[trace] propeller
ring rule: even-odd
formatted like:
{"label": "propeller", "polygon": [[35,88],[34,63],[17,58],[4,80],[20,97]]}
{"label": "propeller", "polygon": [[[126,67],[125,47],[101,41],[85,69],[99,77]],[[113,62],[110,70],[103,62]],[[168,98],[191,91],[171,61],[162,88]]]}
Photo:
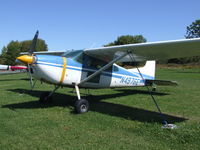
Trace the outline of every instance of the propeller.
{"label": "propeller", "polygon": [[29,79],[31,90],[33,89],[33,77],[32,77],[30,64],[27,64],[28,71]]}
{"label": "propeller", "polygon": [[33,52],[35,51],[38,38],[39,32],[40,31],[36,31],[35,35],[32,41],[30,48],[28,52],[28,55],[24,55],[17,57],[17,60],[21,60],[20,61],[25,63],[27,65],[27,69],[30,81],[31,90],[32,90],[35,84],[34,82],[33,84],[33,78],[31,72],[32,74],[32,70],[31,66],[34,61],[34,59]]}
{"label": "propeller", "polygon": [[[39,31],[37,30],[34,37],[32,41],[32,43],[28,52],[29,56],[32,56],[33,58],[33,53],[35,50],[36,46],[39,33]],[[31,64],[27,64],[28,70],[29,78],[31,89],[32,90],[33,89],[36,82],[33,83],[33,78],[31,72],[32,74],[32,69],[31,71],[32,67],[31,69]]]}
{"label": "propeller", "polygon": [[32,41],[32,43],[28,52],[29,55],[32,55],[35,50],[36,46],[39,33],[39,31],[37,30],[35,35]]}

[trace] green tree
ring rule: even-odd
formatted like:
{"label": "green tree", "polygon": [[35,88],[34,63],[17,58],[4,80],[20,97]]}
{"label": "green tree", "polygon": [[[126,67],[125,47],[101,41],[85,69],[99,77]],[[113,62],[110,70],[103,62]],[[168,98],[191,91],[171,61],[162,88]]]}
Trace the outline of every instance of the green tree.
{"label": "green tree", "polygon": [[141,35],[134,35],[136,36],[128,35],[124,35],[119,37],[118,37],[116,41],[115,39],[115,41],[110,43],[106,45],[104,45],[105,47],[109,46],[120,45],[130,44],[139,43],[145,43],[147,40]]}
{"label": "green tree", "polygon": [[18,41],[12,41],[6,46],[8,47],[4,47],[2,50],[2,54],[1,56],[4,60],[3,59],[3,63],[9,65],[13,65],[15,64],[15,60],[17,56],[19,56],[20,51],[21,47],[21,43]]}
{"label": "green tree", "polygon": [[200,37],[200,20],[195,20],[197,21],[192,22],[192,24],[188,26],[187,27],[187,31],[185,37],[188,38],[196,38]]}
{"label": "green tree", "polygon": [[2,52],[0,56],[0,64],[4,64],[5,60],[5,55],[7,51],[7,48],[4,46],[1,51]]}
{"label": "green tree", "polygon": [[[48,47],[45,41],[41,39],[38,39],[37,42],[35,51],[48,51]],[[23,41],[22,40],[21,45],[22,43],[21,52],[27,52],[29,50],[32,43],[32,40],[25,40],[27,41]]]}

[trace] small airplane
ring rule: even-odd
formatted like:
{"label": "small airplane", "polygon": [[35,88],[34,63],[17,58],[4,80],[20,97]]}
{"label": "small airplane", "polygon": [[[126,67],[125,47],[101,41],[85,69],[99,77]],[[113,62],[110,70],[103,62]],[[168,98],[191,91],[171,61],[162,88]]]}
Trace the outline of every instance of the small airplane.
{"label": "small airplane", "polygon": [[25,70],[28,68],[25,66],[16,66],[4,65],[0,65],[0,70],[8,70],[12,71],[19,70]]}
{"label": "small airplane", "polygon": [[[34,52],[35,50],[39,32],[37,31],[33,39],[32,44],[28,53],[21,53],[23,54],[16,59],[27,65],[30,76],[32,81],[32,76],[38,80],[55,85],[55,88],[50,92],[41,93],[40,102],[48,102],[52,97],[53,93],[61,87],[71,87],[75,89],[78,100],[75,103],[75,111],[78,113],[84,113],[88,111],[89,107],[89,103],[86,99],[82,99],[80,93],[79,88],[105,88],[124,87],[147,86],[152,86],[153,84],[176,85],[176,82],[156,80],[155,79],[156,60],[195,56],[200,56],[200,38],[169,41],[154,42],[134,44],[106,47],[95,48],[79,50],[60,51],[40,52]],[[131,62],[129,61],[140,62],[146,62],[145,66],[131,69],[126,69],[116,64],[116,62]]]}
{"label": "small airplane", "polygon": [[0,65],[0,75],[10,74],[21,73],[26,72],[28,68],[25,66],[18,66],[4,65]]}

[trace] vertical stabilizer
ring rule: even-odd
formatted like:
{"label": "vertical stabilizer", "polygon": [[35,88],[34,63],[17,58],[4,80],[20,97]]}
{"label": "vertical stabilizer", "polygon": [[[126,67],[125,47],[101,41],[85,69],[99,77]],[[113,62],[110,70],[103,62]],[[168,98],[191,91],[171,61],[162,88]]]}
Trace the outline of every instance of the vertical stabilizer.
{"label": "vertical stabilizer", "polygon": [[[156,64],[155,60],[151,60],[153,61],[146,61],[146,63],[144,67],[142,67],[138,68],[139,69],[145,79],[154,79],[155,77],[155,72]],[[138,72],[137,68],[132,69],[129,69],[127,70],[133,73],[138,73],[136,74],[140,73]]]}

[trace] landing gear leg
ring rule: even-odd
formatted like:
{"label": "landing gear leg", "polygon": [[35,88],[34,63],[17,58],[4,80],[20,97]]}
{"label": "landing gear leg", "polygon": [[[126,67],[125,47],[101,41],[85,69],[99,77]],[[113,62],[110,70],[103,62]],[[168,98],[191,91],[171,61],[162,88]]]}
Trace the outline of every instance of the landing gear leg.
{"label": "landing gear leg", "polygon": [[89,109],[89,102],[85,99],[81,99],[80,94],[79,88],[76,84],[75,87],[75,88],[78,99],[75,103],[75,104],[74,108],[75,106],[75,111],[79,114],[81,114],[87,112]]}
{"label": "landing gear leg", "polygon": [[40,95],[40,100],[38,100],[42,103],[46,103],[52,101],[52,96],[55,92],[60,86],[56,86],[52,92],[45,92]]}

